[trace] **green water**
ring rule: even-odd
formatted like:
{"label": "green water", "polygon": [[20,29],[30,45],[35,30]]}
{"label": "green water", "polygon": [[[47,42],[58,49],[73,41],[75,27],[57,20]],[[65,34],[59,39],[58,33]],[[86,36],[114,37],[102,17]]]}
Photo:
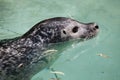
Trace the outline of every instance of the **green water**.
{"label": "green water", "polygon": [[[28,30],[35,24],[40,21],[44,19],[58,16],[69,17],[73,18],[82,22],[97,22],[100,27],[100,31],[99,35],[95,38],[94,39],[79,43],[80,44],[73,45],[68,49],[66,49],[62,54],[61,52],[62,55],[52,66],[55,70],[63,72],[65,74],[64,76],[59,74],[58,75],[61,79],[62,80],[120,80],[120,70],[119,72],[120,66],[120,0],[18,0],[0,0],[0,39],[8,38],[12,38],[13,37],[18,36],[24,33]],[[50,80],[50,78],[55,78],[55,77],[50,71],[45,69],[37,74],[31,79],[34,80]],[[99,54],[103,54],[103,56],[99,56]]]}

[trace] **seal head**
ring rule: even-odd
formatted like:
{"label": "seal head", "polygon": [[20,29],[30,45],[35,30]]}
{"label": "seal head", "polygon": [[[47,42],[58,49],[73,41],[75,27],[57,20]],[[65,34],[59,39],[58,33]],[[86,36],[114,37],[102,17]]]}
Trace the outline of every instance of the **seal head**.
{"label": "seal head", "polygon": [[97,24],[93,22],[94,23],[82,23],[78,21],[68,18],[64,17],[56,17],[54,18],[48,19],[41,22],[37,24],[29,31],[24,35],[23,36],[23,37],[32,36],[32,37],[35,36],[33,37],[37,36],[41,36],[44,41],[50,43],[54,43],[66,41],[73,39],[77,39],[84,40],[92,38],[92,37],[96,36],[99,30],[99,28]]}

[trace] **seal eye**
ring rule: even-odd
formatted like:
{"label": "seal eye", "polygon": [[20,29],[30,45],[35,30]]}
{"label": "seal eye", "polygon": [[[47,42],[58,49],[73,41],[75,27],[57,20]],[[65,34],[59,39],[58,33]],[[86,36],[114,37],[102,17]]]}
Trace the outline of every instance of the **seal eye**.
{"label": "seal eye", "polygon": [[75,26],[72,30],[73,34],[74,33],[78,32],[78,28],[80,27]]}
{"label": "seal eye", "polygon": [[67,31],[63,30],[63,33],[66,34],[66,32]]}

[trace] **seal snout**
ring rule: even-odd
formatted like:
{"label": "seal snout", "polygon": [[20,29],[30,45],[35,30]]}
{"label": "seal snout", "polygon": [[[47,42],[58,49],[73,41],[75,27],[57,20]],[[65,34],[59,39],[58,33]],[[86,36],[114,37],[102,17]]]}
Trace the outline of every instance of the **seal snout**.
{"label": "seal snout", "polygon": [[99,27],[96,23],[92,22],[93,23],[88,23],[85,25],[83,33],[80,37],[80,38],[85,39],[90,39],[97,35],[99,31]]}
{"label": "seal snout", "polygon": [[96,23],[92,23],[95,25],[93,25],[94,29],[99,29],[99,27]]}
{"label": "seal snout", "polygon": [[94,23],[89,23],[87,24],[91,27],[90,28],[95,30],[99,29],[99,25],[98,27],[97,23],[92,22]]}

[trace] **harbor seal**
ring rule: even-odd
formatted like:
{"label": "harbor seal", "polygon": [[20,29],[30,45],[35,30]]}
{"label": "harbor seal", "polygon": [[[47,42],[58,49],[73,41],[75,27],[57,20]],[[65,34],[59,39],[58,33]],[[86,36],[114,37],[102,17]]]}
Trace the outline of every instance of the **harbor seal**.
{"label": "harbor seal", "polygon": [[57,49],[53,48],[54,44],[56,43],[60,43],[60,45],[64,45],[64,42],[68,42],[67,41],[79,39],[80,41],[83,40],[89,39],[97,35],[99,28],[97,24],[95,23],[82,23],[78,21],[69,18],[63,17],[54,17],[56,18],[52,18],[44,20],[40,22],[35,25],[27,32],[23,35],[22,36],[11,39],[5,39],[0,41],[0,80],[30,80],[32,76],[41,70],[49,66],[56,58],[56,54],[59,54],[62,50]]}

